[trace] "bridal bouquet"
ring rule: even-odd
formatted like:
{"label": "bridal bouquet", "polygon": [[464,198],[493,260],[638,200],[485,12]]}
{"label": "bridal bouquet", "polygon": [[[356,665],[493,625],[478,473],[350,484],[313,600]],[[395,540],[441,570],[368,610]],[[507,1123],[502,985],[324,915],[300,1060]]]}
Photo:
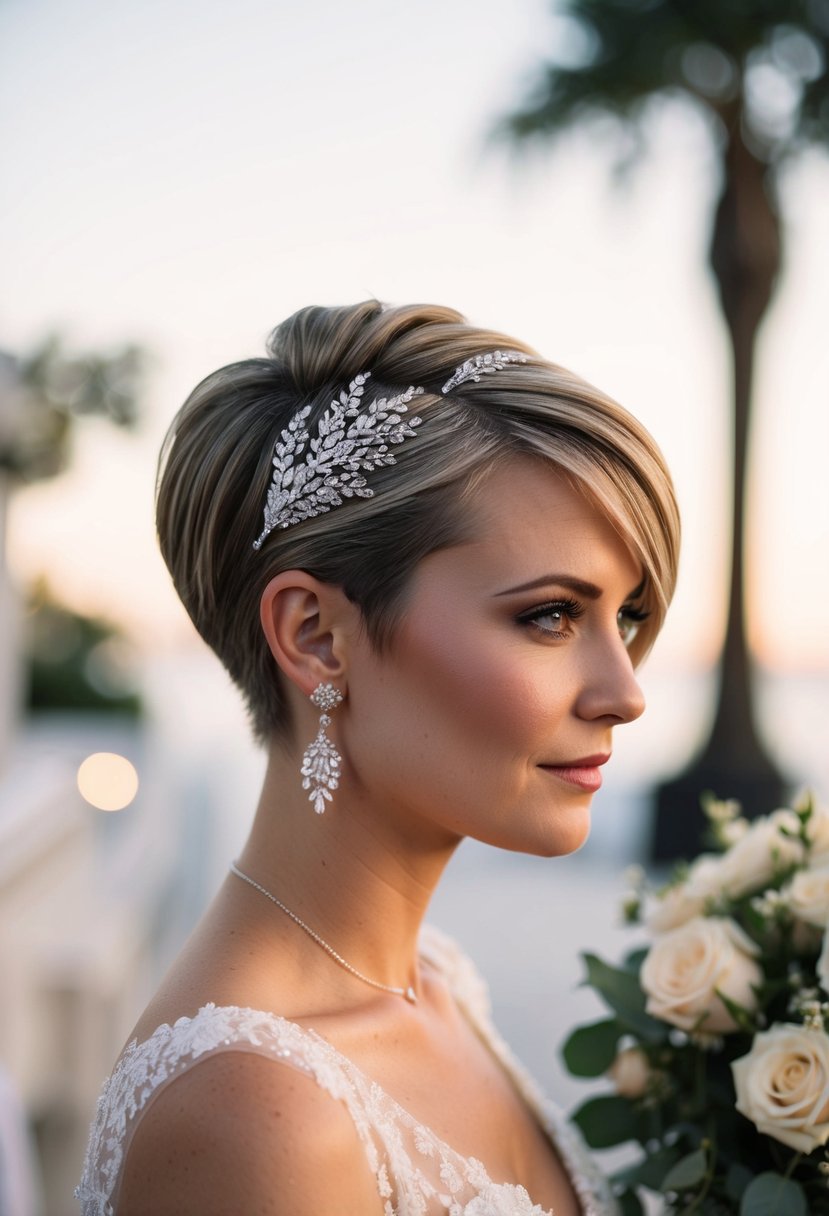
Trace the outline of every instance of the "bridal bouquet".
{"label": "bridal bouquet", "polygon": [[633,1141],[639,1148],[635,1163],[614,1176],[623,1216],[641,1216],[643,1191],[662,1193],[663,1212],[723,1216],[829,1216],[829,830],[829,814],[810,800],[748,823],[736,803],[708,799],[705,805],[715,849],[677,872],[667,887],[653,892],[639,873],[625,902],[626,920],[647,930],[647,944],[631,952],[619,967],[586,954],[587,980],[609,1008],[610,1016],[572,1032],[562,1052],[569,1072],[582,1077],[608,1076],[614,1091],[587,1100],[573,1116],[591,1146],[599,1149]]}

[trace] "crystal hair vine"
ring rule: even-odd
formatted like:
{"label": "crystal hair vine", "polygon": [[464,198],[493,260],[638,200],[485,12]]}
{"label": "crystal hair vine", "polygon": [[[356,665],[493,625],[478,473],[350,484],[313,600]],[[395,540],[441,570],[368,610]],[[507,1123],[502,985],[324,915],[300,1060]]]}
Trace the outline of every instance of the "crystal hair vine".
{"label": "crystal hair vine", "polygon": [[518,352],[512,351],[502,352],[497,350],[490,353],[477,355],[465,362],[456,369],[453,375],[443,386],[441,391],[444,396],[467,381],[479,382],[483,374],[490,374],[502,369],[511,363],[519,362],[523,363],[528,361],[528,356]]}
{"label": "crystal hair vine", "polygon": [[[252,546],[258,551],[271,531],[287,528],[342,505],[346,498],[375,496],[363,474],[397,462],[389,445],[397,445],[414,436],[423,419],[407,413],[411,400],[427,391],[422,387],[411,386],[395,397],[377,399],[363,409],[362,399],[370,371],[358,374],[325,411],[318,423],[316,436],[312,438],[305,424],[312,406],[306,405],[293,416],[275,444],[272,479],[264,511],[264,528]],[[475,356],[459,366],[440,391],[445,395],[467,381],[479,382],[482,375],[499,371],[511,363],[527,362],[529,357],[518,351],[497,351]]]}

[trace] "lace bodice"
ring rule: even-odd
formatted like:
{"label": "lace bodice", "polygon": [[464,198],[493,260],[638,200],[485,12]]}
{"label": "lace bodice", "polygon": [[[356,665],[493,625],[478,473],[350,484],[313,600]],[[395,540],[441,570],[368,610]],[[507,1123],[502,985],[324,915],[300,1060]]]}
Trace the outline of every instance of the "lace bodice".
{"label": "lace bodice", "polygon": [[[76,1192],[84,1216],[113,1216],[122,1166],[132,1134],[154,1095],[197,1063],[218,1051],[239,1050],[263,1054],[305,1074],[347,1107],[363,1146],[387,1216],[555,1216],[534,1203],[523,1187],[492,1182],[480,1161],[460,1155],[419,1122],[320,1034],[265,1011],[207,1004],[194,1017],[182,1017],[173,1025],[163,1024],[144,1042],[131,1041],[102,1090],[91,1131],[81,1182]],[[430,929],[422,940],[421,953],[440,969],[465,1013],[510,1076],[556,1146],[580,1200],[584,1216],[616,1216],[617,1206],[576,1131],[557,1109],[546,1103],[491,1024],[486,989],[472,966],[451,941]]]}

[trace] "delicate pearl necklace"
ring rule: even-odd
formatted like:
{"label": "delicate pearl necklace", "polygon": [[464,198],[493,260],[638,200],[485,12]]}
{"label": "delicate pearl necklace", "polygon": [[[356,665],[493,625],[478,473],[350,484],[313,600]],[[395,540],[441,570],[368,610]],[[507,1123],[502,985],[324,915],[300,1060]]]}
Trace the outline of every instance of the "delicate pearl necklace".
{"label": "delicate pearl necklace", "polygon": [[231,872],[265,896],[300,927],[342,967],[365,983],[375,988],[403,997],[414,1005],[417,1001],[417,996],[412,985],[405,988],[384,984],[367,977],[343,958],[311,928],[273,894],[241,870],[233,861],[230,866]]}

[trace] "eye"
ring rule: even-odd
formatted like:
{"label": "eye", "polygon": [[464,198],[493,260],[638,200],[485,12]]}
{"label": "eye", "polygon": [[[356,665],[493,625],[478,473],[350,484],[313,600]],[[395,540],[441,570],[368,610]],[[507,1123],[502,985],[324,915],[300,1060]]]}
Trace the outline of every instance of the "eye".
{"label": "eye", "polygon": [[541,633],[548,637],[563,638],[570,636],[572,623],[582,616],[584,611],[583,606],[573,599],[562,599],[543,604],[519,615],[517,619],[522,624],[530,624]]}
{"label": "eye", "polygon": [[638,608],[632,605],[624,605],[617,614],[617,623],[620,635],[626,646],[630,645],[638,633],[640,624],[649,618],[650,613],[642,608]]}

